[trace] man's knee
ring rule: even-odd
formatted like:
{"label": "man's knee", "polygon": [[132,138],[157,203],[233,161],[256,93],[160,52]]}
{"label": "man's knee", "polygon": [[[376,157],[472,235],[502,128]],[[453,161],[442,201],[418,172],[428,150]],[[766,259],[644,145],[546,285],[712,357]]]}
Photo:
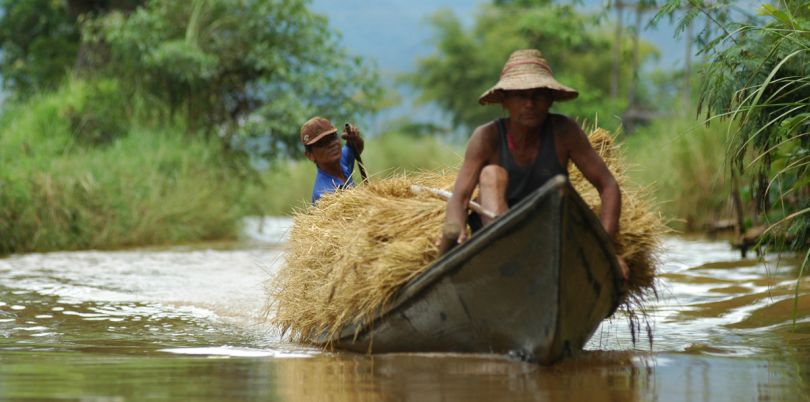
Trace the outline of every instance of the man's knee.
{"label": "man's knee", "polygon": [[486,165],[482,170],[479,177],[479,181],[480,185],[485,186],[505,186],[508,181],[508,174],[506,170],[502,167],[497,165]]}

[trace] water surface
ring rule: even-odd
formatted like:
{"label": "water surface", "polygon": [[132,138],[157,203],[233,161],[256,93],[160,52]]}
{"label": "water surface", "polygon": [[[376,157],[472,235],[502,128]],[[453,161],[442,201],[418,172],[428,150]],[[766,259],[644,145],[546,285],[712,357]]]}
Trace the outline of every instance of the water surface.
{"label": "water surface", "polygon": [[[390,401],[547,401],[589,400],[690,401],[803,401],[810,396],[810,279],[797,279],[799,261],[793,256],[742,260],[725,242],[683,237],[667,237],[661,268],[658,301],[650,305],[649,320],[654,342],[632,342],[626,317],[618,316],[604,322],[581,355],[549,368],[492,355],[398,354],[374,356],[326,352],[285,342],[261,320],[265,297],[262,284],[278,267],[286,220],[251,221],[245,242],[109,252],[90,251],[16,255],[0,260],[0,400],[80,400],[103,401],[159,400]],[[800,297],[793,297],[798,283]]]}

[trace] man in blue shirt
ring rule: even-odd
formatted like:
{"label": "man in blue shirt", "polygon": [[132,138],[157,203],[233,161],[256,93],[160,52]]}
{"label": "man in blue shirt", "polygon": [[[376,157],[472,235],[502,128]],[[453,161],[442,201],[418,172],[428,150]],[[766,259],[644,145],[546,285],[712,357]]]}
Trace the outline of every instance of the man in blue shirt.
{"label": "man in blue shirt", "polygon": [[348,125],[348,129],[343,131],[342,138],[346,141],[346,145],[342,147],[335,128],[328,119],[320,117],[313,117],[302,126],[300,132],[300,138],[305,147],[305,156],[316,164],[317,172],[313,188],[311,202],[315,204],[322,194],[332,192],[339,188],[354,186],[351,176],[354,168],[355,157],[363,152],[364,143],[359,132],[354,126]]}

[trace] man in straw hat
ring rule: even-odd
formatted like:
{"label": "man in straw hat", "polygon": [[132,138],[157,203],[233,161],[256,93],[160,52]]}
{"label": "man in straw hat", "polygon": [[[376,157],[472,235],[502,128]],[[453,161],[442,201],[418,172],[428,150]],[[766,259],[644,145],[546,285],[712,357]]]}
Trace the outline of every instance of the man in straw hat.
{"label": "man in straw hat", "polygon": [[314,205],[324,193],[334,192],[337,188],[343,188],[354,185],[351,176],[353,171],[356,155],[362,154],[364,143],[357,128],[352,125],[347,125],[341,137],[347,142],[346,146],[341,147],[341,142],[337,135],[337,130],[328,119],[316,116],[307,121],[300,129],[300,138],[305,148],[305,156],[316,164],[317,171],[313,188],[311,201]]}
{"label": "man in straw hat", "polygon": [[[598,190],[601,200],[600,219],[608,235],[614,238],[618,231],[621,202],[619,186],[604,162],[591,146],[587,137],[577,123],[566,116],[550,113],[549,109],[554,101],[567,101],[577,97],[579,92],[556,81],[547,62],[537,49],[513,51],[502,69],[499,81],[478,99],[481,105],[500,103],[510,116],[483,125],[475,129],[467,146],[463,163],[456,180],[452,196],[448,202],[445,224],[440,245],[443,253],[456,244],[466,240],[465,222],[468,218],[466,207],[477,184],[480,202],[484,208],[499,215],[538,188],[548,180],[558,174],[568,175],[567,166],[572,160],[586,178]],[[468,219],[474,231],[491,220],[473,213]],[[620,264],[626,279],[628,272],[625,264]]]}

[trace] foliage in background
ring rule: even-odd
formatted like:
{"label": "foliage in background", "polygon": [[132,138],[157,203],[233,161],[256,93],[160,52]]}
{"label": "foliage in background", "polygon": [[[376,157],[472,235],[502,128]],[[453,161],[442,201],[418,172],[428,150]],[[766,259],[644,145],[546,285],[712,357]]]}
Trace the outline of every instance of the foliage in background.
{"label": "foliage in background", "polygon": [[0,74],[3,78],[3,87],[16,98],[26,98],[35,94],[39,90],[56,88],[64,77],[72,70],[81,68],[96,49],[90,48],[80,41],[80,24],[83,19],[94,18],[114,10],[130,11],[141,4],[144,0],[25,0],[0,0]]}
{"label": "foliage in background", "polygon": [[1,0],[0,5],[3,11],[0,15],[0,46],[2,50],[0,57],[0,71],[5,89],[20,94],[29,94],[35,90],[56,87],[75,61],[79,38],[79,31],[75,24],[75,19],[68,14],[67,3],[42,0],[19,1],[15,0]]}
{"label": "foliage in background", "polygon": [[[552,2],[500,1],[496,5],[483,7],[471,30],[466,30],[456,16],[448,12],[439,12],[432,17],[431,23],[436,30],[436,52],[418,61],[418,72],[407,76],[405,80],[421,91],[421,101],[435,103],[452,117],[453,126],[461,125],[471,128],[504,114],[498,106],[482,107],[477,102],[478,97],[496,82],[503,64],[513,50],[524,48],[538,48],[549,62],[558,81],[575,88],[581,93],[576,101],[556,104],[555,110],[583,119],[592,119],[596,115],[601,116],[600,121],[610,129],[618,123],[607,116],[620,114],[626,108],[624,97],[614,100],[610,98],[610,79],[612,68],[612,35],[607,32],[608,27],[600,24],[599,16],[589,16],[576,12],[573,5],[563,5]],[[621,72],[622,82],[629,82],[632,75],[630,63],[623,63]],[[656,53],[650,45],[644,44],[641,53],[641,61]],[[622,43],[622,50],[625,60],[629,58],[631,43]]]}
{"label": "foliage in background", "polygon": [[688,231],[701,231],[712,223],[733,216],[730,201],[730,182],[725,173],[727,169],[722,156],[727,148],[727,125],[718,122],[708,127],[677,117],[657,121],[649,126],[641,128],[631,136],[625,137],[623,147],[629,164],[627,173],[636,184],[651,188],[663,213],[673,228]]}
{"label": "foliage in background", "polygon": [[198,0],[184,1],[136,0],[62,1],[36,0],[23,2],[0,0],[0,71],[7,89],[18,99],[30,96],[32,90],[55,88],[72,71],[87,79],[128,77],[120,81],[126,97],[154,107],[150,117],[165,121],[181,116],[190,132],[221,138],[224,149],[256,153],[267,159],[288,155],[300,156],[297,133],[301,123],[316,113],[342,120],[356,120],[362,115],[373,111],[382,94],[376,71],[338,45],[337,34],[330,29],[327,18],[309,11],[306,0]]}
{"label": "foliage in background", "polygon": [[299,156],[298,127],[310,114],[326,114],[329,118],[351,121],[372,110],[380,91],[375,70],[341,48],[326,18],[308,11],[305,0],[196,0],[185,2],[146,0],[63,0],[23,2],[0,0],[0,48],[0,73],[11,96],[0,119],[0,254],[61,249],[108,248],[235,237],[242,216],[268,211],[277,194],[312,186],[299,176],[277,178],[272,189],[248,161],[258,158],[287,160],[287,155]]}
{"label": "foliage in background", "polygon": [[[238,235],[241,218],[246,215],[281,215],[309,203],[315,172],[311,161],[277,160],[267,171],[248,177],[234,176],[230,158],[223,154],[217,140],[189,134],[182,120],[157,126],[143,125],[138,117],[144,113],[137,104],[129,109],[120,107],[121,86],[117,80],[84,81],[71,79],[57,91],[33,97],[27,101],[10,105],[0,120],[0,255],[17,252],[96,248],[104,249],[151,244],[170,244],[211,239],[233,238]],[[365,153],[368,170],[374,181],[399,169],[432,169],[455,165],[459,154],[431,137],[415,137],[393,132],[368,139]]]}
{"label": "foliage in background", "polygon": [[[231,179],[216,142],[186,135],[184,127],[167,126],[158,130],[133,126],[122,127],[124,134],[109,139],[103,147],[86,147],[85,132],[74,125],[69,117],[75,110],[83,108],[92,90],[91,85],[80,81],[70,81],[55,93],[34,97],[24,103],[12,106],[0,124],[0,255],[15,252],[118,247],[148,244],[163,244],[232,237],[237,232],[239,221],[246,208],[240,197],[246,183]],[[104,118],[123,117],[121,112]]]}
{"label": "foliage in background", "polygon": [[299,155],[298,128],[303,121],[317,113],[327,113],[338,120],[356,119],[360,114],[372,111],[380,93],[376,73],[365,66],[360,58],[350,56],[339,46],[326,18],[308,10],[304,0],[195,0],[191,2],[151,1],[131,14],[111,13],[84,28],[85,40],[101,42],[109,46],[109,58],[100,69],[111,75],[132,77],[130,83],[134,90],[167,104],[172,112],[184,114],[190,127],[210,134],[215,132],[230,146],[237,146],[246,137],[257,138],[262,141],[248,141],[249,145],[261,144],[264,156]]}
{"label": "foliage in background", "polygon": [[[719,17],[713,19],[720,27],[720,34],[707,40],[703,50],[709,59],[703,73],[700,107],[709,119],[728,119],[734,122],[731,135],[732,144],[727,155],[734,169],[733,174],[750,174],[754,179],[754,200],[761,215],[788,239],[793,249],[806,249],[810,243],[810,132],[810,6],[806,1],[785,0],[764,5],[760,9],[761,19],[756,21],[728,22]],[[684,18],[692,18],[695,13],[729,16],[728,7],[695,3],[693,12]],[[670,8],[680,5],[680,1],[672,0],[667,2]]]}

